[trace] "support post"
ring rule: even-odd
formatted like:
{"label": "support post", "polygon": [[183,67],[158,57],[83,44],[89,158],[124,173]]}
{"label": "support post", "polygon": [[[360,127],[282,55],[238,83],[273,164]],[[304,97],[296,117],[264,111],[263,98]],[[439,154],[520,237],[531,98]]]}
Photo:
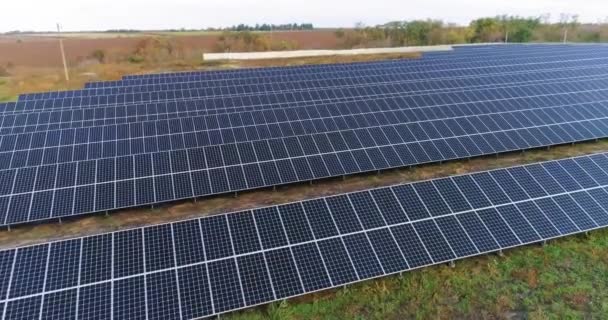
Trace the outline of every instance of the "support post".
{"label": "support post", "polygon": [[60,33],[61,33],[60,26],[58,22],[57,24],[57,29],[59,38],[59,42],[62,59],[64,68],[64,73],[66,82],[69,82],[69,74],[67,64],[64,47],[63,42],[63,40]]}

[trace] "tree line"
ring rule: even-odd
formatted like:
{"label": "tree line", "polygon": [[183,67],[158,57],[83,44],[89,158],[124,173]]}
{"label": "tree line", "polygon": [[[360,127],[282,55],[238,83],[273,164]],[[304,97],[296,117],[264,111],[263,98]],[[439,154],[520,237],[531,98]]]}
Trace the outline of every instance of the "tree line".
{"label": "tree line", "polygon": [[371,27],[358,23],[354,29],[339,29],[334,32],[339,39],[342,48],[427,45],[473,43],[494,42],[557,42],[561,41],[582,42],[595,42],[608,41],[608,19],[604,22],[595,24],[582,24],[578,22],[578,15],[562,14],[557,22],[550,22],[550,16],[546,15],[535,17],[502,16],[481,18],[471,21],[468,26],[461,26],[444,22],[440,20],[393,21],[385,24]]}
{"label": "tree line", "polygon": [[241,24],[233,26],[228,28],[224,28],[223,30],[230,31],[267,31],[280,30],[284,31],[297,30],[313,30],[314,28],[313,24],[309,23],[304,23],[300,24],[296,23],[288,24],[269,24],[263,23],[265,24],[256,24],[252,26],[245,24]]}

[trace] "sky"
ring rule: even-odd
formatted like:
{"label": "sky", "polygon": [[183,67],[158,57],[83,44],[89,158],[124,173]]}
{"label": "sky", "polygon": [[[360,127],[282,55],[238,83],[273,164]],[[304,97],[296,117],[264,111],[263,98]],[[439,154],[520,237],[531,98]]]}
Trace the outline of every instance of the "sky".
{"label": "sky", "polygon": [[272,23],[312,23],[317,27],[352,27],[357,22],[362,22],[366,25],[374,25],[396,20],[407,20],[432,18],[460,24],[467,24],[471,20],[479,17],[506,14],[525,16],[538,16],[549,12],[553,21],[559,19],[560,13],[578,14],[581,22],[597,22],[608,17],[608,0],[415,0],[277,0],[88,0],[1,0],[0,9],[4,13],[0,22],[0,32],[16,30],[39,31],[53,30],[57,22],[61,23],[63,30],[70,31],[119,29],[163,29],[223,27],[239,24]]}

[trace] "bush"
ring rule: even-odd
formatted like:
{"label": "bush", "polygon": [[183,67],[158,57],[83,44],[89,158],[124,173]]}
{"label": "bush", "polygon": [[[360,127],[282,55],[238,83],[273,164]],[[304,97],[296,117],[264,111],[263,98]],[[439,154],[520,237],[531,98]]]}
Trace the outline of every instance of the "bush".
{"label": "bush", "polygon": [[151,37],[140,40],[136,45],[135,49],[131,54],[128,61],[134,63],[139,63],[144,61],[148,63],[160,63],[172,59],[178,59],[183,57],[185,52],[182,43],[175,39],[159,37]]}
{"label": "bush", "polygon": [[250,52],[257,51],[280,50],[292,50],[298,47],[298,43],[293,41],[288,41],[274,40],[266,34],[253,33],[248,31],[242,31],[240,32],[224,32],[218,39],[215,50],[217,52]]}
{"label": "bush", "polygon": [[90,56],[94,59],[98,61],[100,63],[105,63],[105,58],[106,56],[105,51],[104,51],[100,49],[97,49],[93,51]]}
{"label": "bush", "polygon": [[128,61],[131,63],[141,63],[145,60],[143,56],[136,54],[132,55],[131,54],[128,58]]}

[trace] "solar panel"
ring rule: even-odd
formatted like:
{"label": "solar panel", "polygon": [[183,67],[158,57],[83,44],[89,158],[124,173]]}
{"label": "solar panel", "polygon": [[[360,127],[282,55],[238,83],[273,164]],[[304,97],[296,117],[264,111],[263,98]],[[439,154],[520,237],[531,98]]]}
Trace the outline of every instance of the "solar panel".
{"label": "solar panel", "polygon": [[374,278],[605,227],[608,223],[608,153],[590,155],[416,182],[250,210],[0,251],[0,304],[4,319],[23,317],[87,318],[132,317],[145,316],[151,319],[181,318],[190,319],[215,315]]}
{"label": "solar panel", "polygon": [[[603,89],[597,85],[603,84],[602,79],[585,79],[547,80],[525,85],[521,81],[519,86],[509,85],[483,89],[469,88],[464,92],[457,89],[446,89],[444,95],[438,92],[413,94],[389,97],[385,96],[379,98],[354,101],[327,101],[320,105],[302,101],[297,102],[301,106],[286,108],[277,111],[284,114],[283,119],[291,114],[297,113],[297,117],[291,119],[323,118],[323,114],[328,116],[358,113],[363,113],[369,110],[370,105],[381,105],[383,109],[406,109],[419,107],[436,106],[446,109],[448,105],[456,105],[464,102],[479,101],[498,102],[520,97],[525,98],[548,98],[556,99],[556,96],[548,85],[554,85],[561,86],[561,94],[571,93],[594,94],[596,90]],[[198,113],[195,106],[180,105],[168,103],[161,108],[159,104],[154,108],[140,108],[136,106],[131,110],[120,108],[105,108],[92,112],[75,111],[49,114],[45,113],[32,113],[17,115],[6,115],[2,122],[2,130],[3,134],[39,131],[44,131],[60,127],[81,127],[99,126],[104,123],[136,121],[141,121],[147,118],[193,116]],[[272,113],[284,104],[259,106],[265,108],[269,108],[267,112],[259,111],[251,111],[252,125],[259,119],[258,123],[278,122],[276,119],[264,119],[269,116],[276,116]],[[183,110],[182,114],[169,116],[168,109]],[[200,117],[194,120],[203,121],[202,128],[206,126],[207,119],[214,119],[214,116],[204,118]],[[220,122],[219,126],[232,126],[230,118]],[[217,116],[225,116],[235,110],[226,108],[224,113],[218,113]],[[579,81],[594,82],[587,86]],[[107,127],[102,130],[116,131],[111,127]],[[200,110],[201,114],[208,114],[208,111]],[[260,109],[249,105],[248,109]],[[328,114],[327,107],[332,107]],[[141,111],[142,117],[136,114]],[[195,123],[198,129],[202,126]],[[153,114],[163,112],[157,116]],[[307,112],[314,112],[311,116]],[[238,110],[243,109],[232,107]]]}
{"label": "solar panel", "polygon": [[[202,87],[196,86],[191,83],[173,83],[169,85],[157,85],[141,88],[144,91],[125,94],[107,91],[95,96],[38,100],[27,102],[20,102],[7,113],[22,113],[22,111],[61,110],[77,109],[116,105],[129,104],[167,100],[178,101],[202,100],[202,98],[239,97],[257,96],[260,92],[277,94],[283,92],[299,93],[311,90],[340,89],[359,90],[367,86],[382,88],[388,84],[399,85],[404,91],[411,91],[411,82],[431,82],[421,87],[432,86],[439,88],[448,86],[452,88],[462,86],[462,82],[468,79],[470,86],[490,86],[494,82],[503,83],[512,79],[496,79],[496,75],[518,75],[522,73],[530,73],[535,70],[549,72],[546,76],[534,75],[540,80],[547,78],[556,77],[560,74],[571,77],[577,76],[588,76],[599,73],[605,69],[606,60],[577,61],[545,62],[538,64],[501,65],[496,68],[472,68],[432,71],[414,74],[404,74],[397,71],[380,75],[350,74],[346,77],[330,79],[309,79],[287,80],[276,83],[265,83],[261,80],[251,83],[213,87],[206,86]],[[443,84],[437,80],[450,80],[449,84]],[[573,74],[566,73],[575,69]]]}
{"label": "solar panel", "polygon": [[323,85],[323,80],[333,84],[341,78],[347,80],[354,77],[369,76],[371,74],[384,75],[384,82],[386,77],[392,75],[402,78],[406,75],[412,74],[413,78],[424,77],[423,73],[431,71],[450,71],[469,70],[469,73],[478,69],[497,68],[501,66],[507,66],[520,70],[528,65],[542,64],[551,61],[584,62],[595,62],[604,61],[605,55],[602,51],[594,52],[590,50],[586,50],[577,55],[568,55],[532,57],[528,56],[509,60],[476,58],[471,62],[461,62],[447,60],[445,64],[429,63],[423,60],[424,64],[417,65],[406,64],[396,67],[367,69],[361,65],[358,69],[337,72],[305,74],[297,73],[292,75],[267,78],[256,77],[252,78],[241,77],[228,81],[204,82],[190,82],[180,83],[179,79],[173,79],[170,83],[132,87],[124,87],[113,89],[65,91],[45,95],[38,99],[32,98],[20,100],[18,109],[45,108],[50,108],[56,105],[62,106],[69,105],[81,106],[110,104],[114,101],[118,102],[127,101],[132,102],[162,100],[165,93],[171,96],[181,97],[192,93],[192,89],[203,88],[206,90],[197,90],[196,96],[207,96],[213,93],[217,95],[222,87],[227,92],[236,85],[250,85],[254,89],[265,85],[269,88],[259,90],[269,91],[274,86],[286,86],[290,83],[301,85],[302,81],[311,80],[321,81],[318,85]]}
{"label": "solar panel", "polygon": [[[45,103],[54,101],[61,102],[63,98],[104,96],[131,93],[142,93],[151,92],[155,94],[166,93],[177,90],[201,88],[199,95],[208,96],[212,94],[217,94],[222,91],[237,91],[243,87],[250,90],[263,86],[284,86],[289,84],[301,86],[307,81],[316,81],[309,85],[321,85],[325,82],[334,83],[360,77],[364,77],[372,80],[374,75],[381,81],[388,81],[392,78],[399,79],[406,75],[411,79],[430,77],[424,73],[429,72],[445,71],[445,73],[462,72],[489,69],[504,69],[508,66],[517,70],[539,64],[545,64],[551,61],[562,61],[571,63],[578,62],[597,63],[605,60],[603,55],[596,54],[591,56],[587,53],[586,55],[576,55],[544,56],[542,60],[528,61],[529,57],[507,60],[486,60],[480,65],[476,63],[462,63],[452,62],[448,65],[435,65],[414,67],[409,65],[386,68],[380,68],[368,70],[363,68],[326,74],[320,72],[309,74],[280,75],[268,77],[244,77],[227,80],[215,80],[187,81],[181,78],[166,80],[171,82],[165,83],[105,88],[98,90],[94,89],[56,92],[51,98],[28,99],[33,102],[42,99]],[[86,103],[104,103],[99,101],[88,99]]]}
{"label": "solar panel", "polygon": [[[605,137],[608,130],[608,121],[595,103],[568,107],[542,108],[532,110],[524,118],[531,122],[527,127],[516,120],[521,111],[492,115],[488,119],[507,126],[494,131],[473,125],[471,119],[480,119],[476,115],[437,121],[450,131],[437,131],[433,121],[415,122],[278,138],[194,147],[183,149],[186,144],[182,142],[181,147],[171,150],[172,139],[159,140],[140,139],[143,153],[119,154],[120,149],[107,142],[84,143],[82,150],[59,145],[59,135],[52,147],[4,152],[5,166],[13,168],[0,171],[4,187],[1,198],[3,223],[7,225],[133,206],[236,191],[347,174],[517,150]],[[67,149],[68,155],[84,157],[78,161],[58,163]],[[559,115],[559,120],[550,121],[550,114]],[[461,134],[452,133],[451,127],[461,130]],[[581,116],[588,109],[591,118]],[[133,149],[134,144],[125,146],[126,151]],[[184,137],[179,133],[167,137]],[[395,140],[391,142],[387,137],[392,134]],[[513,119],[505,120],[504,115],[510,115]],[[246,160],[247,155],[255,156]]]}
{"label": "solar panel", "polygon": [[[165,80],[173,81],[179,78],[187,79],[216,78],[223,77],[227,79],[237,75],[240,77],[250,74],[264,74],[270,71],[279,70],[283,72],[293,70],[299,73],[358,68],[364,66],[382,66],[390,64],[395,65],[406,63],[421,63],[418,60],[392,61],[347,63],[327,65],[294,66],[282,67],[275,67],[265,68],[264,70],[256,69],[222,70],[207,72],[186,72],[125,76],[122,80],[87,83],[85,88],[96,88],[120,86],[147,83],[160,83]],[[544,54],[548,55],[557,48],[546,48],[538,47],[533,50],[525,50],[525,48],[518,48],[510,53],[506,51],[490,50],[490,53],[484,56],[488,58],[505,57],[516,57],[525,52],[527,55]],[[455,50],[441,53],[444,55],[448,55],[452,58],[471,57],[469,58],[482,57],[481,50],[469,55],[463,50]],[[440,53],[424,53],[423,60],[433,60],[440,63],[443,60]],[[564,53],[569,52],[575,52],[581,48],[564,47],[560,47],[559,50]],[[30,98],[44,95],[41,93],[24,95]]]}
{"label": "solar panel", "polygon": [[[567,68],[530,70],[528,65],[516,74],[508,72],[519,67],[502,65],[489,77],[468,73],[468,77],[448,78],[454,75],[429,61],[404,65],[414,69],[426,64],[429,69],[444,72],[444,78],[433,80],[412,80],[404,84],[364,84],[357,89],[292,90],[289,95],[266,92],[256,97],[239,93],[206,100],[206,104],[194,107],[172,103],[173,109],[161,105],[131,105],[145,108],[128,123],[100,125],[126,116],[125,106],[96,108],[64,107],[67,112],[41,113],[32,110],[4,117],[2,124],[16,134],[3,134],[0,139],[0,176],[5,183],[0,191],[0,224],[8,225],[169,201],[363,172],[602,138],[608,130],[603,102],[606,98],[604,71],[593,59],[578,59]],[[306,75],[337,69],[331,66],[304,69]],[[522,65],[549,52],[539,52],[535,58],[527,57],[522,50],[518,60]],[[101,114],[97,121],[83,120],[84,110]],[[480,56],[470,55],[459,62],[485,60]],[[167,119],[170,110],[179,110],[179,117]],[[594,49],[580,49],[580,54],[591,54]],[[345,70],[357,70],[357,65],[344,65]],[[498,66],[502,60],[484,62]],[[63,125],[77,127],[52,130]],[[564,60],[552,61],[555,68]],[[204,114],[193,116],[199,110]]]}
{"label": "solar panel", "polygon": [[[295,71],[300,73],[326,69],[331,69],[336,67],[347,68],[363,65],[374,65],[380,62],[372,61],[370,62],[344,63],[325,65],[310,65],[300,66],[272,67],[262,70],[258,68],[249,69],[227,70],[216,70],[209,73],[197,71],[155,74],[135,75],[126,75],[120,83],[134,81],[155,80],[167,78],[174,79],[179,77],[200,76],[204,74],[209,78],[249,74],[265,74],[265,71],[276,72]],[[562,52],[574,52],[582,49],[577,46],[562,46],[548,47],[543,45],[534,47],[529,46],[525,47],[515,47],[500,50],[492,49],[486,51],[476,50],[476,52],[467,52],[461,48],[457,50],[438,52],[426,52],[422,54],[423,60],[430,60],[436,62],[444,60],[445,56],[455,57],[457,58],[462,57],[475,58],[482,57],[491,58],[499,56],[504,57],[514,57],[524,54],[528,55],[553,53],[558,50]],[[394,61],[382,62],[379,64],[392,63],[419,63],[420,60],[407,59]],[[595,50],[603,48],[599,46],[593,46]],[[101,82],[101,84],[108,83],[112,86],[113,82]]]}
{"label": "solar panel", "polygon": [[[264,94],[206,98],[184,101],[167,101],[154,103],[84,108],[71,108],[38,112],[28,112],[6,113],[0,116],[0,134],[51,130],[60,128],[97,126],[106,124],[123,123],[160,119],[186,117],[201,115],[231,113],[252,110],[304,107],[313,107],[317,108],[334,103],[382,103],[385,99],[412,98],[400,102],[401,108],[413,107],[412,99],[421,99],[423,94],[456,93],[465,90],[493,90],[500,88],[507,90],[513,90],[520,87],[556,83],[563,84],[564,81],[580,81],[604,78],[606,74],[606,67],[597,68],[589,66],[563,70],[537,70],[519,74],[493,74],[468,78],[445,78],[441,80],[401,83],[396,83],[356,87],[328,88],[310,91],[294,90],[289,91],[289,97],[276,92],[268,92]],[[441,102],[449,102],[453,99],[443,97],[435,99]],[[330,95],[335,97],[325,99]]]}

